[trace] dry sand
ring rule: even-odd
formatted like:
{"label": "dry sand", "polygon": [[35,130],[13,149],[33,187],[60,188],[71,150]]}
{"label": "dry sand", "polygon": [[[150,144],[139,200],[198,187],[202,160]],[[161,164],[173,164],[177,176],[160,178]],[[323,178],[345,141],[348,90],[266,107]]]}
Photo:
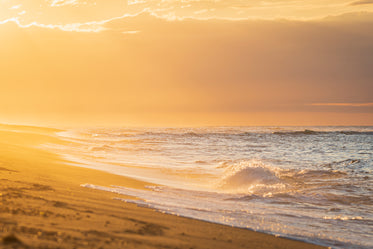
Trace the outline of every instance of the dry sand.
{"label": "dry sand", "polygon": [[70,166],[55,154],[36,148],[40,143],[62,143],[58,139],[50,136],[57,130],[40,128],[0,125],[0,248],[168,248],[190,249],[195,248],[300,248],[304,249],[321,247],[297,241],[286,239],[242,229],[159,213],[153,210],[139,207],[112,199],[118,196],[114,193],[102,192],[80,187],[80,184],[88,182],[94,184],[106,186],[114,184],[136,188],[143,188],[146,183],[128,178],[109,174],[99,171]]}

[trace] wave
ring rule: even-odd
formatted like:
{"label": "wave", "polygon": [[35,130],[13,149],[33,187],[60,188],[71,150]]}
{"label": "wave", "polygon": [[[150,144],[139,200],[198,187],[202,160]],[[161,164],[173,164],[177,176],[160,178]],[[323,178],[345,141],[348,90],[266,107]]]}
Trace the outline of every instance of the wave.
{"label": "wave", "polygon": [[355,166],[363,162],[359,159],[347,159],[345,160],[339,161],[326,164],[322,165],[325,167],[334,168],[347,168],[353,166]]}
{"label": "wave", "polygon": [[269,147],[261,142],[267,139],[272,139],[272,135],[276,139],[281,139],[281,136],[288,137],[315,136],[369,136],[373,135],[373,131],[368,128],[361,129],[359,128],[348,130],[333,130],[332,126],[330,130],[317,130],[320,128],[299,130],[276,130],[268,128],[264,129],[249,130],[206,129],[199,128],[193,129],[178,129],[174,130],[162,129],[155,130],[153,129],[148,130],[140,129],[93,129],[70,131],[61,132],[57,135],[70,142],[87,143],[105,142],[107,143],[114,142],[117,144],[127,144],[131,143],[136,144],[161,143],[183,143],[190,146],[196,142],[205,144],[209,144],[213,141],[225,142],[244,143],[246,147]]}
{"label": "wave", "polygon": [[340,131],[339,133],[346,135],[373,135],[373,131],[364,131],[366,132],[360,131]]}
{"label": "wave", "polygon": [[[324,193],[317,195],[318,199],[322,199],[324,201],[323,203],[329,202],[331,204],[353,205],[363,205],[372,206],[373,204],[373,199],[369,194],[356,196],[349,194],[344,191],[343,195],[336,193]],[[334,192],[338,191],[338,189],[337,188]]]}
{"label": "wave", "polygon": [[283,169],[265,164],[259,160],[238,161],[229,163],[225,162],[218,167],[224,169],[224,175],[217,185],[219,189],[227,192],[234,193],[251,194],[265,196],[271,196],[275,194],[282,194],[291,191],[298,191],[306,188],[310,186],[314,188],[321,187],[329,183],[331,188],[336,184],[334,181],[347,177],[349,174],[341,170],[317,169],[312,170],[308,169]]}
{"label": "wave", "polygon": [[224,192],[245,194],[266,196],[274,193],[283,191],[288,188],[288,183],[281,177],[283,169],[266,165],[259,160],[251,160],[245,161],[246,160],[232,163],[223,162],[219,167],[224,169],[224,175],[217,185],[218,189]]}
{"label": "wave", "polygon": [[371,178],[371,174],[368,173],[371,171],[371,166],[373,162],[372,160],[361,158],[363,159],[348,159],[340,161],[333,162],[321,165],[321,167],[336,171],[336,170],[345,172],[349,174],[355,178],[356,180],[358,176],[358,178],[367,180]]}
{"label": "wave", "polygon": [[347,130],[333,131],[318,131],[307,129],[299,131],[277,131],[273,132],[269,131],[253,132],[214,132],[204,131],[202,132],[198,131],[176,132],[165,132],[161,131],[157,132],[151,131],[146,132],[120,133],[95,133],[90,136],[95,139],[123,139],[134,138],[136,137],[142,139],[146,138],[151,139],[162,139],[160,140],[169,139],[207,139],[211,138],[220,139],[249,139],[256,136],[270,135],[285,136],[300,136],[307,135],[305,136],[320,135],[340,135],[353,136],[351,135],[360,136],[369,136],[373,135],[373,131],[351,131]]}
{"label": "wave", "polygon": [[286,135],[290,136],[303,135],[323,135],[327,134],[334,135],[332,134],[351,135],[373,135],[373,131],[351,131],[347,130],[335,131],[317,131],[306,129],[302,131],[280,131],[274,132],[271,134],[278,135]]}
{"label": "wave", "polygon": [[292,177],[298,180],[303,179],[314,179],[312,180],[321,179],[328,179],[339,178],[343,177],[347,175],[348,174],[342,171],[332,170],[334,171],[324,170],[299,170],[301,171],[296,171],[296,172],[292,174]]}
{"label": "wave", "polygon": [[306,129],[302,131],[286,131],[274,132],[271,134],[278,135],[316,135],[322,133],[320,132],[319,132],[311,130]]}

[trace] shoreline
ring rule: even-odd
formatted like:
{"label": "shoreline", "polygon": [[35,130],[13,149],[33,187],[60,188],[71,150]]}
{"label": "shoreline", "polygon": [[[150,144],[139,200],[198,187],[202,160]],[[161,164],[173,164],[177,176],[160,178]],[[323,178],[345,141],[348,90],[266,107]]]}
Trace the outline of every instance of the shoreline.
{"label": "shoreline", "polygon": [[0,125],[0,199],[1,221],[0,234],[1,238],[0,245],[6,248],[155,248],[295,248],[324,248],[324,247],[292,239],[285,238],[241,228],[237,228],[210,222],[161,213],[151,209],[112,199],[121,195],[84,188],[80,186],[86,182],[98,185],[116,184],[136,188],[144,188],[145,182],[96,170],[67,165],[65,161],[58,156],[47,151],[35,148],[38,144],[50,142],[59,143],[58,139],[50,136],[55,130],[46,128],[31,129],[20,126],[4,127]]}

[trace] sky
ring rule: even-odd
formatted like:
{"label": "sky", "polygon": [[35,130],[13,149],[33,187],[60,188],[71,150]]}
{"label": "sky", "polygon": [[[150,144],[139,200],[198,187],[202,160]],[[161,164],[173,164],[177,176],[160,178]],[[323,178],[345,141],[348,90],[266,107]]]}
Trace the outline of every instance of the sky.
{"label": "sky", "polygon": [[260,1],[238,0],[95,0],[0,0],[0,122],[51,125],[175,126],[226,125],[373,125],[373,1],[367,0],[299,0]]}

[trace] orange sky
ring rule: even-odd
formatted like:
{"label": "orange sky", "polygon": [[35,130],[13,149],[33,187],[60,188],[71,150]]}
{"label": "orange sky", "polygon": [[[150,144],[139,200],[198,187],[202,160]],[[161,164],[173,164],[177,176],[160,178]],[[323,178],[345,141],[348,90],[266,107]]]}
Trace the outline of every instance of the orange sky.
{"label": "orange sky", "polygon": [[141,126],[240,125],[373,125],[373,1],[292,1],[288,0],[272,1],[249,1],[237,0],[223,1],[187,0],[183,1],[139,0],[128,1],[110,0],[92,1],[56,0],[52,1],[38,0],[19,1],[0,1],[0,122],[57,125],[137,125]]}

